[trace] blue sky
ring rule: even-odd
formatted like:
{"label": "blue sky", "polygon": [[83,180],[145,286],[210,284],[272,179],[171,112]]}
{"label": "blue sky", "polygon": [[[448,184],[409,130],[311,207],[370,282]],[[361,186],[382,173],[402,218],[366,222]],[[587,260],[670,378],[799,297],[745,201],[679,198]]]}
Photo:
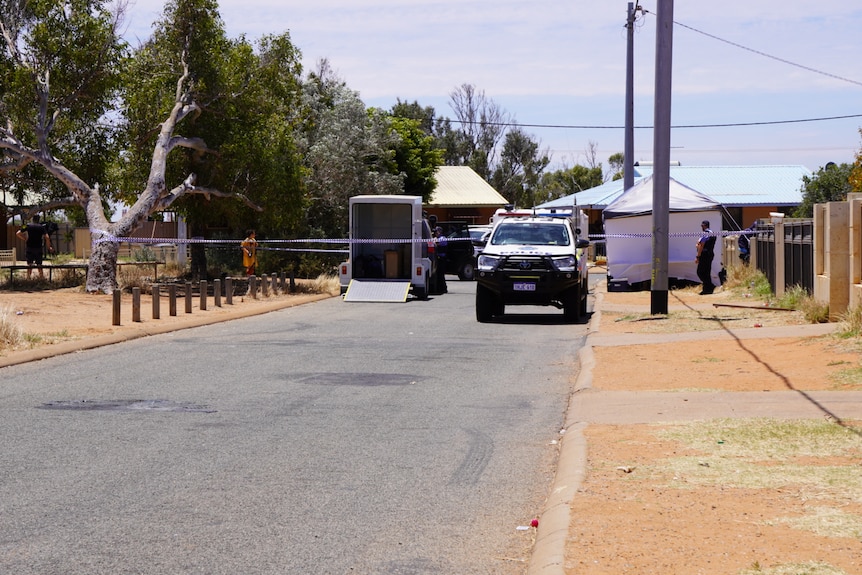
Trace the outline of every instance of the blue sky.
{"label": "blue sky", "polygon": [[[455,117],[449,105],[449,94],[461,84],[471,83],[502,107],[552,154],[554,168],[585,162],[586,151],[593,143],[599,161],[606,165],[608,155],[623,151],[626,44],[625,22],[628,0],[421,0],[223,0],[219,6],[229,36],[255,38],[264,34],[289,32],[309,71],[323,57],[368,106],[390,107],[399,99],[434,107],[439,116]],[[846,0],[820,0],[816,3],[781,0],[728,0],[712,3],[701,0],[677,0],[674,5],[672,123],[676,126],[778,122],[859,115],[855,118],[734,127],[673,128],[671,158],[687,165],[801,164],[813,171],[829,162],[851,162],[862,145],[862,68],[857,64],[862,53],[862,6]],[[635,36],[635,126],[635,160],[648,161],[652,159],[654,99],[655,37],[658,0],[642,0]],[[129,40],[146,37],[164,5],[160,0],[139,0],[129,7],[127,22]]]}

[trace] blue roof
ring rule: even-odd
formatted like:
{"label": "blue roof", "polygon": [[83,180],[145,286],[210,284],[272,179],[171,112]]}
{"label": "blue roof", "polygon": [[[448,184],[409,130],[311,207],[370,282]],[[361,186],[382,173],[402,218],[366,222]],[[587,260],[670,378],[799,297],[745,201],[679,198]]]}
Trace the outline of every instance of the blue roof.
{"label": "blue roof", "polygon": [[[681,184],[705,194],[727,207],[760,206],[796,206],[802,202],[803,176],[811,177],[812,173],[803,166],[670,166],[670,176]],[[616,180],[578,193],[544,203],[535,207],[542,208],[572,207],[575,198],[579,206],[601,209],[608,205],[623,193],[623,180]],[[635,170],[635,184],[652,173],[652,166],[638,166]]]}

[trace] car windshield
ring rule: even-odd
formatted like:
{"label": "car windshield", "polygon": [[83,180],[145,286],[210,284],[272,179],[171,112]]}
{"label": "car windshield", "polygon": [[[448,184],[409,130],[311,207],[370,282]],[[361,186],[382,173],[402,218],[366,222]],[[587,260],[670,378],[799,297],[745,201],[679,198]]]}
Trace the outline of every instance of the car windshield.
{"label": "car windshield", "polygon": [[469,232],[471,239],[476,240],[481,240],[488,232],[490,228],[470,228]]}
{"label": "car windshield", "polygon": [[570,245],[570,239],[566,226],[554,223],[534,222],[502,222],[497,227],[491,239],[491,245],[505,245],[509,244],[526,245]]}

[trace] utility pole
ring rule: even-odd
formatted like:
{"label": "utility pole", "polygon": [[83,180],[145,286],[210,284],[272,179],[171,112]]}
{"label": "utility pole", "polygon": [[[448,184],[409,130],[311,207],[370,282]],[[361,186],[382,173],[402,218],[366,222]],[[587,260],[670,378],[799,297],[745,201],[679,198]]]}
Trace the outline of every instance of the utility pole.
{"label": "utility pole", "polygon": [[627,47],[626,80],[625,123],[624,166],[624,190],[630,189],[634,184],[633,166],[634,162],[634,105],[633,100],[634,70],[634,25],[637,11],[640,7],[636,7],[633,2],[629,2],[627,20]]}
{"label": "utility pole", "polygon": [[669,199],[671,124],[673,19],[673,0],[658,0],[657,13],[654,117],[654,135],[653,206],[651,308],[651,314],[668,314],[668,265],[669,243]]}

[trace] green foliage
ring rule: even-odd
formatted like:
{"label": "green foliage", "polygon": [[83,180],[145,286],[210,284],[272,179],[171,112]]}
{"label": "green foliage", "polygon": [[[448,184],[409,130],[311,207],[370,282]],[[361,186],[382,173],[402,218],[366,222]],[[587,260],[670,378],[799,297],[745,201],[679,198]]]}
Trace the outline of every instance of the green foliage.
{"label": "green foliage", "polygon": [[[39,194],[44,201],[70,197],[69,181],[62,181],[45,169],[49,165],[61,165],[87,182],[106,181],[109,161],[116,153],[118,141],[109,113],[113,109],[121,84],[119,71],[126,61],[127,47],[117,34],[115,18],[102,0],[77,0],[70,4],[46,0],[27,2],[11,0],[0,2],[0,21],[5,32],[0,58],[0,135],[6,136],[0,140],[0,185],[7,184],[20,198],[27,192]],[[23,166],[15,163],[26,157],[31,161]]]}
{"label": "green foliage", "polygon": [[390,116],[377,109],[367,110],[357,93],[347,87],[332,71],[324,59],[303,85],[301,137],[298,142],[298,150],[304,161],[303,184],[306,191],[304,236],[309,238],[346,237],[348,221],[348,198],[361,194],[404,194],[404,176],[398,173],[395,150],[400,141],[398,133],[392,129]]}
{"label": "green foliage", "polygon": [[844,201],[852,190],[850,179],[853,166],[845,163],[838,165],[830,163],[820,168],[812,177],[804,176],[802,189],[803,195],[803,200],[794,213],[794,217],[812,217],[814,204],[836,201]]}
{"label": "green foliage", "polygon": [[624,167],[625,157],[623,153],[619,152],[609,156],[608,161],[610,179],[615,181],[624,178]]}
{"label": "green foliage", "polygon": [[544,174],[541,184],[536,197],[537,203],[542,203],[573,194],[595,187],[603,183],[602,169],[600,165],[592,168],[580,165],[575,165],[573,167]]}
{"label": "green foliage", "polygon": [[[862,192],[862,148],[856,152],[849,179],[852,191],[857,193]],[[858,131],[862,134],[862,128]]]}
{"label": "green foliage", "polygon": [[398,117],[391,117],[391,126],[398,136],[394,151],[394,160],[397,172],[404,175],[404,194],[422,196],[424,203],[429,201],[437,183],[434,177],[437,167],[442,164],[442,151],[435,148],[434,138],[422,130],[422,121]]}
{"label": "green foliage", "polygon": [[532,207],[536,202],[536,192],[542,177],[543,172],[550,162],[550,158],[546,150],[540,150],[539,143],[519,128],[515,128],[508,131],[505,136],[501,157],[500,166],[495,170],[491,181],[495,188],[511,203],[518,207]]}

